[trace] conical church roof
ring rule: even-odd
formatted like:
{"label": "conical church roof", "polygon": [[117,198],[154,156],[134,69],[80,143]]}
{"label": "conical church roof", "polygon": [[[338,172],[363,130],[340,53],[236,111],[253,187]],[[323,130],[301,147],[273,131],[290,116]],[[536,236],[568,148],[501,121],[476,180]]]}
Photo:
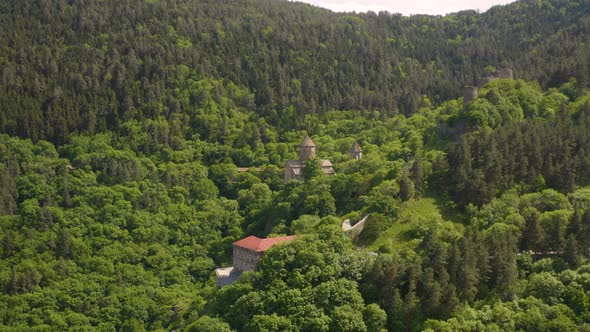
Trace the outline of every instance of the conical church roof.
{"label": "conical church roof", "polygon": [[310,135],[306,135],[305,137],[299,146],[304,147],[314,147],[316,146],[314,142],[313,142],[309,136]]}
{"label": "conical church roof", "polygon": [[358,142],[355,141],[350,150],[350,152],[357,153],[362,152],[361,148]]}

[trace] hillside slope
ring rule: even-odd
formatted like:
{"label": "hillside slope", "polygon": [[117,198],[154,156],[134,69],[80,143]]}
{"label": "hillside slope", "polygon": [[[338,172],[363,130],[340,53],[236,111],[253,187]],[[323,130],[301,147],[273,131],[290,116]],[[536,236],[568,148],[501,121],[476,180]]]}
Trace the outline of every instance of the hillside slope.
{"label": "hillside slope", "polygon": [[220,79],[246,87],[255,97],[243,104],[276,126],[305,128],[305,115],[333,109],[376,109],[387,115],[416,112],[421,95],[427,95],[439,102],[460,96],[460,88],[482,76],[488,66],[512,66],[518,78],[538,80],[543,86],[557,86],[573,76],[584,86],[589,83],[590,33],[590,5],[584,1],[521,1],[505,6],[497,6],[484,13],[467,11],[445,16],[403,16],[389,13],[339,14],[300,3],[262,0],[215,1],[173,0],[151,1],[127,0],[26,2],[11,0],[0,3],[0,28],[3,32],[0,42],[0,132],[63,143],[72,132],[118,130],[121,121],[190,113],[204,96],[191,94],[192,87],[185,82],[190,78],[209,78]]}

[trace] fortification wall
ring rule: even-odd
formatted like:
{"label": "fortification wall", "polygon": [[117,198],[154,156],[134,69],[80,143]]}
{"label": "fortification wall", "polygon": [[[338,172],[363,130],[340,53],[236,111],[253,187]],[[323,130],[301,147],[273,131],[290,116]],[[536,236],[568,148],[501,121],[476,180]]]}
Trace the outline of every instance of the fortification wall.
{"label": "fortification wall", "polygon": [[493,79],[513,79],[513,72],[511,68],[503,68],[494,72],[492,76],[495,78]]}
{"label": "fortification wall", "polygon": [[354,225],[352,227],[350,220],[348,219],[343,222],[342,227],[342,228],[346,235],[353,239],[356,239],[360,234],[364,228],[368,219],[370,215],[370,213]]}

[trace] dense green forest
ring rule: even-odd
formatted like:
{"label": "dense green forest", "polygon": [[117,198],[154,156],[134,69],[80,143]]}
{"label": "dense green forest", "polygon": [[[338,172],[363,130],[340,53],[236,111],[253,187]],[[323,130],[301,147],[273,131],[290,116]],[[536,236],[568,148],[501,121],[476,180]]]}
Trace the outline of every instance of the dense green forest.
{"label": "dense green forest", "polygon": [[[443,16],[404,16],[386,13],[340,14],[299,3],[275,0],[23,1],[9,0],[0,2],[0,300],[0,330],[211,331],[590,331],[590,5],[583,1],[521,1],[481,13],[469,11]],[[217,289],[213,269],[231,264],[232,243],[248,235],[266,236],[301,234],[295,241],[269,249],[254,272],[245,273],[235,284]],[[318,158],[331,160],[337,173],[329,177],[308,161],[303,180],[282,181],[285,161],[297,158],[297,145],[308,133],[317,145]],[[499,79],[480,88],[479,96],[464,107],[460,88],[505,65],[514,69],[515,79]],[[351,240],[340,229],[344,218],[356,222],[371,214],[359,238]],[[363,148],[362,160],[350,160],[347,152],[356,140]]]}
{"label": "dense green forest", "polygon": [[427,95],[437,104],[460,96],[461,86],[473,83],[492,67],[512,66],[518,78],[538,81],[543,88],[559,86],[573,77],[583,86],[590,84],[590,10],[584,1],[558,0],[520,1],[507,6],[497,6],[484,13],[469,11],[443,16],[404,16],[382,12],[353,15],[339,14],[307,5],[279,0],[255,0],[223,1],[216,0],[34,1],[7,0],[0,3],[0,29],[4,32],[0,41],[0,131],[36,141],[42,139],[64,144],[71,133],[112,131],[119,132],[123,121],[163,118],[189,124],[189,128],[178,128],[186,139],[197,133],[207,139],[219,138],[218,122],[233,115],[203,110],[208,97],[194,93],[200,80],[213,78],[244,87],[253,95],[251,99],[226,91],[238,105],[251,110],[281,131],[293,128],[310,130],[305,115],[322,114],[333,109],[375,109],[385,117],[401,113],[408,115],[417,111],[422,96]]}

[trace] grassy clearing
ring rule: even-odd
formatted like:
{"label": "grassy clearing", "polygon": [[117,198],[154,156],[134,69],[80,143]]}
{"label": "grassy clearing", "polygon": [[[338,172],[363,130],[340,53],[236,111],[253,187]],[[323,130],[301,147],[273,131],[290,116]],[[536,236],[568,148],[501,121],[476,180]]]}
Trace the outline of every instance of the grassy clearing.
{"label": "grassy clearing", "polygon": [[464,226],[463,221],[463,215],[455,208],[446,206],[441,198],[429,197],[423,198],[406,202],[401,206],[399,216],[385,231],[381,232],[375,241],[367,246],[367,250],[376,251],[382,247],[387,247],[391,249],[395,249],[404,246],[412,246],[418,242],[413,239],[420,238],[420,234],[433,224],[436,223],[445,228],[454,229],[458,231],[463,231]]}

